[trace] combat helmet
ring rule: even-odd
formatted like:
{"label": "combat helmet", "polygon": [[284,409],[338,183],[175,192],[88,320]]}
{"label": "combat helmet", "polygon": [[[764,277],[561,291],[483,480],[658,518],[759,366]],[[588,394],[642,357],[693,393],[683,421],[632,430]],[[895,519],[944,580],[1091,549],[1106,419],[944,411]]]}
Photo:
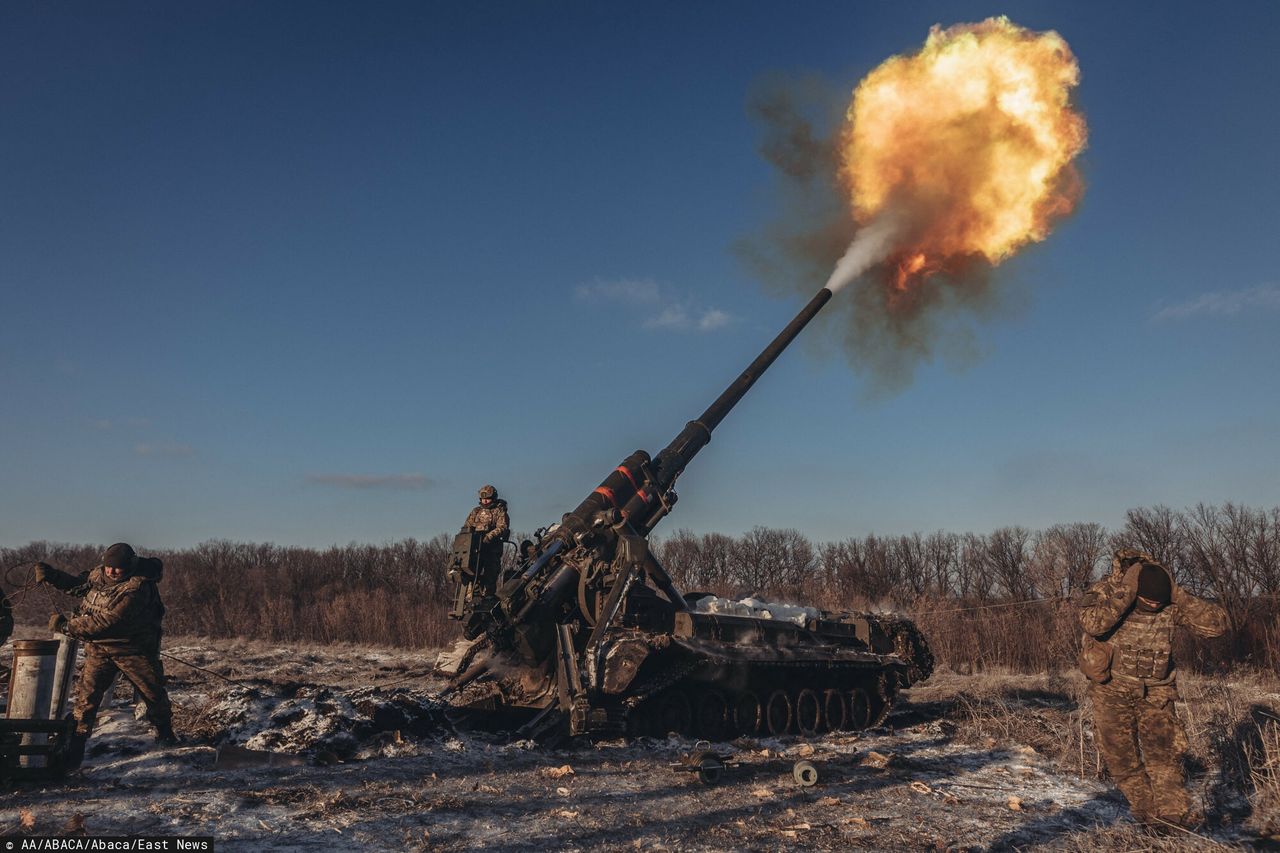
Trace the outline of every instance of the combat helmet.
{"label": "combat helmet", "polygon": [[1127,570],[1132,564],[1136,562],[1158,564],[1157,560],[1149,553],[1133,548],[1121,548],[1114,552],[1112,559],[1112,571],[1117,573]]}
{"label": "combat helmet", "polygon": [[478,495],[481,500],[488,499],[496,499],[498,494],[496,488],[492,485],[486,484],[480,488]]}
{"label": "combat helmet", "polygon": [[135,550],[127,543],[115,543],[107,548],[100,557],[100,564],[106,567],[119,568],[131,573],[136,567],[138,560]]}

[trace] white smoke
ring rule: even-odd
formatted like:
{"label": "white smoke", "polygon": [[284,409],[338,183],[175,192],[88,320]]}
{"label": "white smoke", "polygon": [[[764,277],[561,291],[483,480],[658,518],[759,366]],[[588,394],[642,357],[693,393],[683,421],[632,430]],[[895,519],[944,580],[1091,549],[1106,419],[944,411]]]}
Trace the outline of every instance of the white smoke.
{"label": "white smoke", "polygon": [[854,280],[864,272],[885,258],[893,248],[893,242],[899,231],[899,218],[887,214],[883,214],[859,230],[853,241],[837,263],[825,287],[834,294]]}

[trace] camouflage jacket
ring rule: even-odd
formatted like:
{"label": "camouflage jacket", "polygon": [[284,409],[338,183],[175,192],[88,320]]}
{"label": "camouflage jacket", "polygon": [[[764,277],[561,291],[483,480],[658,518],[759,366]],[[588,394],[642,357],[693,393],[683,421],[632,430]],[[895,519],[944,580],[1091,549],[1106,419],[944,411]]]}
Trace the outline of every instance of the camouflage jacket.
{"label": "camouflage jacket", "polygon": [[[1220,637],[1227,629],[1226,612],[1218,605],[1195,597],[1173,583],[1172,602],[1157,612],[1145,612],[1134,607],[1136,582],[1126,583],[1126,573],[1114,572],[1086,591],[1080,605],[1080,620],[1086,635],[1082,667],[1093,680],[1103,683],[1110,678],[1135,684],[1154,685],[1171,683],[1173,679],[1172,636],[1175,628],[1182,624],[1200,638]],[[1085,667],[1085,658],[1092,652],[1094,672]]]}
{"label": "camouflage jacket", "polygon": [[99,567],[76,576],[55,570],[46,574],[46,579],[57,588],[85,599],[75,613],[67,620],[66,634],[93,643],[108,651],[137,654],[153,654],[158,653],[164,609],[155,580],[138,573],[117,582],[108,579]]}
{"label": "camouflage jacket", "polygon": [[484,540],[488,542],[504,540],[509,532],[509,521],[506,501],[497,498],[490,507],[477,506],[469,513],[463,527],[486,533]]}

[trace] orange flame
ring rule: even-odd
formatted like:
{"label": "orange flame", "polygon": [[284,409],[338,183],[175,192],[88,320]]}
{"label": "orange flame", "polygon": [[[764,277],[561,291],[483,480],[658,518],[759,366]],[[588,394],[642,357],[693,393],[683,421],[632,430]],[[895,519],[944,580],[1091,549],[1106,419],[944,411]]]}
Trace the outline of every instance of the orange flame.
{"label": "orange flame", "polygon": [[923,48],[916,55],[891,57],[858,85],[849,108],[841,146],[841,177],[849,189],[855,219],[863,225],[890,211],[908,222],[888,257],[894,288],[906,291],[911,282],[978,256],[995,265],[1029,242],[1044,240],[1055,222],[1075,209],[1082,187],[1071,160],[1086,146],[1085,120],[1070,104],[1070,91],[1079,81],[1079,68],[1066,42],[1055,32],[1033,33],[1000,16],[978,24],[932,29]]}

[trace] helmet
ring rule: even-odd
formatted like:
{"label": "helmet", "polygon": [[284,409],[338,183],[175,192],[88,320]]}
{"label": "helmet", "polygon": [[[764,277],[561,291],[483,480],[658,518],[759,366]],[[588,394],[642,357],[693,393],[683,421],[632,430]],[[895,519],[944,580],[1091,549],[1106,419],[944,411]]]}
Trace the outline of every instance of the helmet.
{"label": "helmet", "polygon": [[484,485],[479,491],[479,499],[495,499],[497,496],[497,491],[495,487],[491,485]]}
{"label": "helmet", "polygon": [[1120,571],[1126,569],[1135,562],[1153,563],[1157,562],[1154,557],[1147,553],[1135,548],[1122,548],[1113,553],[1112,566],[1113,571]]}
{"label": "helmet", "polygon": [[130,571],[134,568],[137,558],[134,550],[128,543],[117,543],[112,545],[102,554],[101,561],[102,566],[124,569]]}

